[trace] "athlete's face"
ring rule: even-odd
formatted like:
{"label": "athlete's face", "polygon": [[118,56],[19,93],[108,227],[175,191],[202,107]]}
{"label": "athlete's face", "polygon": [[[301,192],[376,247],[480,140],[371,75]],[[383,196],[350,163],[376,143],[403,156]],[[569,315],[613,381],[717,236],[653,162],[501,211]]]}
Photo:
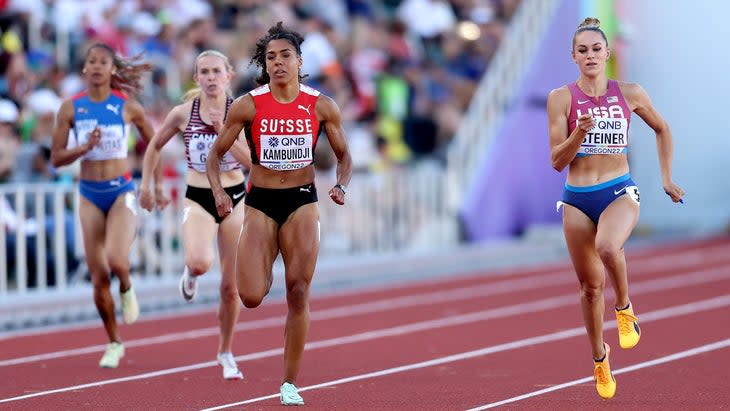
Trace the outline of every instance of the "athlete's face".
{"label": "athlete's face", "polygon": [[88,80],[89,84],[96,86],[101,86],[110,83],[112,75],[115,71],[112,54],[106,49],[99,47],[94,47],[89,52],[84,63],[83,72]]}
{"label": "athlete's face", "polygon": [[278,39],[269,41],[266,51],[266,69],[272,83],[284,84],[293,81],[298,81],[299,70],[302,62],[301,57],[297,55],[295,47],[288,41],[284,39]]}
{"label": "athlete's face", "polygon": [[575,62],[578,66],[582,74],[590,77],[594,77],[604,73],[606,62],[610,53],[605,41],[600,33],[592,30],[587,30],[576,34],[572,55]]}
{"label": "athlete's face", "polygon": [[224,60],[218,56],[212,55],[208,55],[199,58],[196,63],[196,71],[194,75],[194,79],[203,92],[208,96],[213,97],[225,92],[230,82],[232,75],[228,70]]}

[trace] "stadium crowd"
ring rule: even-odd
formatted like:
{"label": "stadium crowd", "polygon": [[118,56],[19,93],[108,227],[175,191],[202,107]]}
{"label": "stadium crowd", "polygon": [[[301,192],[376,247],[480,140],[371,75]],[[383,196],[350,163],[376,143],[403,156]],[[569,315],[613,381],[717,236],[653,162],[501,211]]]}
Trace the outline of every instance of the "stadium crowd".
{"label": "stadium crowd", "polygon": [[[79,163],[54,170],[50,162],[50,144],[56,113],[62,101],[84,89],[81,67],[87,46],[99,42],[106,43],[124,57],[138,56],[156,67],[145,80],[144,90],[138,97],[155,128],[191,86],[195,56],[207,49],[217,49],[229,57],[236,71],[231,92],[236,97],[254,88],[257,69],[250,62],[255,40],[271,25],[280,20],[306,37],[302,49],[304,82],[332,97],[342,110],[343,124],[353,156],[354,174],[381,174],[388,169],[418,164],[424,158],[435,164],[445,164],[445,148],[455,132],[474,92],[505,32],[506,25],[519,6],[520,0],[188,0],[0,0],[0,184],[35,182],[73,183],[76,179]],[[173,139],[163,152],[164,175],[174,180],[185,172],[184,148],[181,139]],[[141,174],[144,143],[134,135],[129,148],[137,178]],[[328,147],[321,147],[316,165],[325,174],[335,162]],[[27,214],[33,211],[33,199],[26,202]],[[4,221],[6,232],[12,234],[12,224]]]}
{"label": "stadium crowd", "polygon": [[[86,46],[97,41],[107,43],[124,56],[138,56],[156,66],[140,99],[153,122],[157,124],[191,84],[194,57],[205,49],[217,49],[229,56],[237,71],[232,93],[237,96],[253,88],[256,69],[249,63],[254,40],[273,22],[281,21],[305,35],[302,53],[307,83],[333,97],[342,106],[344,122],[359,172],[377,171],[387,164],[406,164],[424,156],[440,158],[444,148],[453,135],[474,91],[501,39],[505,25],[518,6],[520,0],[397,0],[379,1],[357,0],[221,0],[217,1],[187,0],[148,1],[142,0],[12,0],[0,2],[0,97],[0,182],[48,181],[73,177],[73,171],[53,170],[48,161],[50,137],[56,111],[62,101],[83,89],[80,66]],[[185,172],[180,143],[170,150],[168,176]],[[131,148],[138,159],[144,147],[138,144]]]}

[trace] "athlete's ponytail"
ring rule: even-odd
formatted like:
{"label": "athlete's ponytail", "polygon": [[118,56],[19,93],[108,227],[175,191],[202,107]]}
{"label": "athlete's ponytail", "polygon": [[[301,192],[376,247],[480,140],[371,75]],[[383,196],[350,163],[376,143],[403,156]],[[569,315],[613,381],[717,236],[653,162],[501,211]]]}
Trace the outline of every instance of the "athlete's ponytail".
{"label": "athlete's ponytail", "polygon": [[107,51],[112,58],[113,64],[115,69],[111,77],[111,87],[127,94],[136,95],[140,93],[143,87],[142,82],[142,76],[145,71],[151,71],[153,67],[148,63],[135,63],[143,58],[141,54],[129,59],[125,59],[121,57],[109,46],[103,43],[95,43],[87,50],[86,59],[92,49],[99,48]]}
{"label": "athlete's ponytail", "polygon": [[575,40],[577,35],[582,32],[587,31],[594,31],[600,33],[605,42],[608,48],[608,41],[606,35],[600,27],[600,20],[594,17],[586,17],[583,22],[580,23],[577,29],[574,34],[573,41],[573,48],[575,45]]}

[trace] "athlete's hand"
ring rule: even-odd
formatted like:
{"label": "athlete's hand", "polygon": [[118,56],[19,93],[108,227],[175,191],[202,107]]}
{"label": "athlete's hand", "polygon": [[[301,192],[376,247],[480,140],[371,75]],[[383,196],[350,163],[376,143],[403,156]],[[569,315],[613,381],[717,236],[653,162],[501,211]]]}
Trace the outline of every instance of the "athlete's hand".
{"label": "athlete's hand", "polygon": [[85,152],[91,151],[94,147],[99,145],[101,141],[102,133],[100,129],[97,127],[92,130],[92,132],[87,135],[87,141],[85,145]]}
{"label": "athlete's hand", "polygon": [[345,192],[340,188],[336,186],[333,186],[329,191],[329,195],[332,200],[337,204],[340,205],[344,205],[345,201]]}
{"label": "athlete's hand", "polygon": [[157,207],[161,210],[165,208],[171,201],[169,197],[166,196],[165,191],[161,188],[163,187],[157,187],[155,190],[155,198]]}
{"label": "athlete's hand", "polygon": [[685,195],[685,191],[681,187],[674,183],[675,182],[670,181],[669,183],[664,185],[664,190],[667,195],[669,195],[673,202],[678,203],[683,203],[682,197]]}
{"label": "athlete's hand", "polygon": [[220,133],[222,130],[224,125],[223,120],[223,112],[216,109],[211,109],[209,112],[209,118],[211,122],[217,133]]}
{"label": "athlete's hand", "polygon": [[587,113],[578,117],[578,126],[582,131],[587,132],[591,130],[595,125],[594,119],[593,118],[591,114]]}
{"label": "athlete's hand", "polygon": [[152,211],[154,204],[154,200],[151,192],[149,189],[141,188],[139,194],[139,198],[140,206],[144,209],[148,211]]}
{"label": "athlete's hand", "polygon": [[223,189],[218,191],[214,191],[213,194],[215,199],[216,207],[217,212],[220,217],[225,217],[232,212],[233,203],[231,198]]}

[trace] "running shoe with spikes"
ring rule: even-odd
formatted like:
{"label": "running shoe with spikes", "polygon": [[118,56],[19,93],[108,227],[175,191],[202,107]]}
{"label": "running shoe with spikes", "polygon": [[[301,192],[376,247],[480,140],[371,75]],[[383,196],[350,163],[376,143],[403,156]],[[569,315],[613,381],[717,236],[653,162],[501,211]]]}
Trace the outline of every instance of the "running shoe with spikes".
{"label": "running shoe with spikes", "polygon": [[186,266],[182,275],[180,279],[179,287],[181,295],[187,302],[192,302],[195,298],[198,287],[197,278],[194,276],[190,275],[189,270]]}
{"label": "running shoe with spikes", "polygon": [[630,349],[637,345],[640,339],[641,333],[637,317],[634,313],[632,305],[630,304],[624,309],[616,309],[617,326],[619,338],[619,344],[622,349]]}
{"label": "running shoe with spikes", "polygon": [[106,350],[99,363],[99,366],[103,368],[117,368],[122,357],[124,357],[125,352],[123,344],[116,342],[110,342],[107,346]]}
{"label": "running shoe with spikes", "polygon": [[234,358],[231,352],[226,352],[224,353],[218,353],[217,358],[218,364],[222,366],[223,370],[223,378],[226,380],[236,380],[243,379],[243,374],[239,370],[236,363]]}
{"label": "running shoe with spikes", "polygon": [[122,315],[123,319],[126,324],[131,324],[135,322],[138,318],[139,314],[139,307],[134,289],[130,286],[128,290],[120,294],[121,300],[121,305]]}
{"label": "running shoe with spikes", "polygon": [[602,359],[598,360],[594,359],[594,378],[596,389],[599,395],[600,396],[605,399],[609,399],[614,396],[616,389],[616,382],[610,369],[609,359],[610,347],[607,343],[604,343],[605,353]]}
{"label": "running shoe with spikes", "polygon": [[281,385],[280,390],[280,400],[282,405],[286,405],[288,406],[293,405],[295,406],[304,405],[304,401],[302,397],[298,393],[298,391],[295,385],[287,382],[286,382]]}

